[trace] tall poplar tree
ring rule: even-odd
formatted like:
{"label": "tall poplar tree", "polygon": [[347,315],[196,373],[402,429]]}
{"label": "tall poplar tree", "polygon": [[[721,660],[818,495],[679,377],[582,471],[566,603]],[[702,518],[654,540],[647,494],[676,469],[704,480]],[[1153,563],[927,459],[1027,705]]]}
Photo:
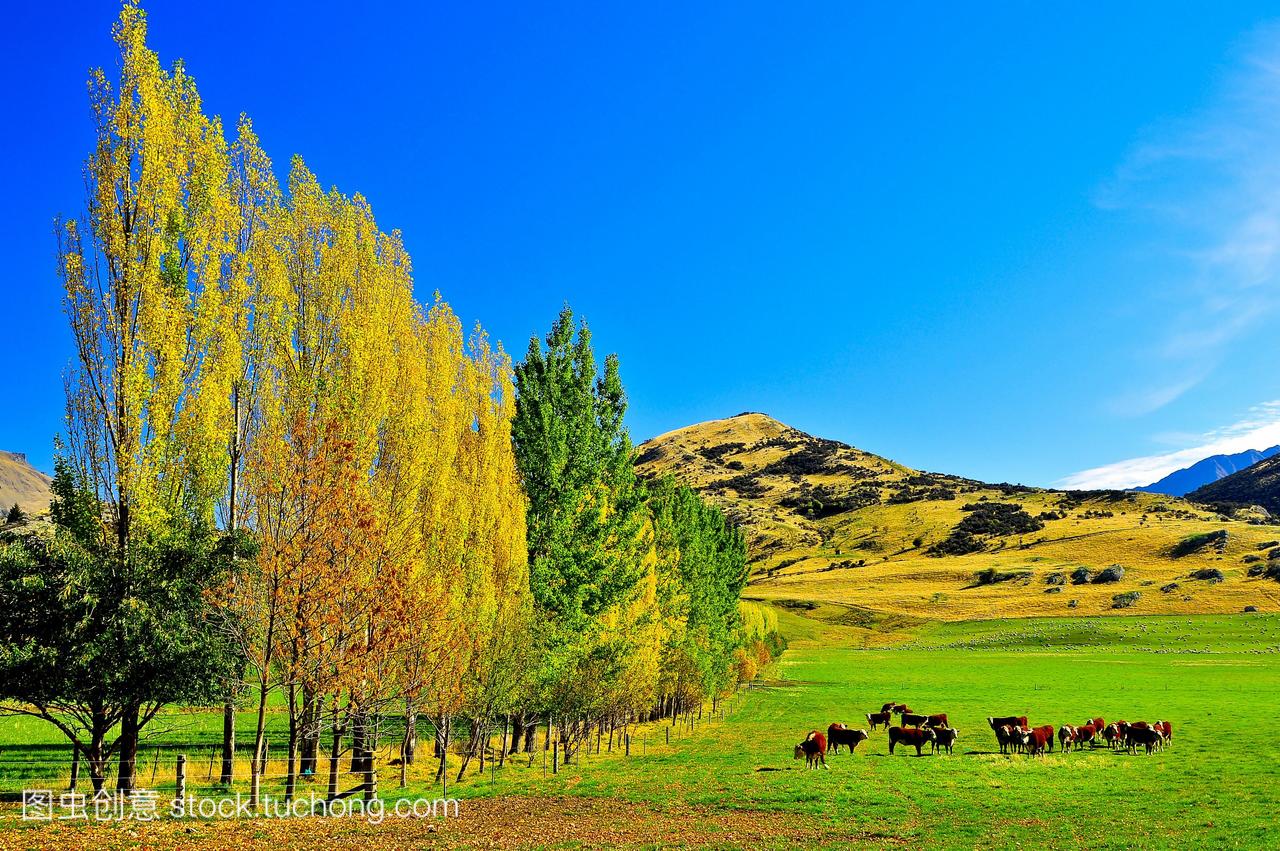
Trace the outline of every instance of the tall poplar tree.
{"label": "tall poplar tree", "polygon": [[[105,518],[95,556],[110,563],[111,592],[127,600],[150,586],[154,572],[182,566],[171,562],[175,540],[189,529],[214,526],[213,506],[223,484],[223,438],[211,407],[223,404],[202,390],[217,381],[218,357],[207,357],[206,331],[220,319],[225,271],[233,256],[235,207],[230,188],[228,151],[219,120],[205,115],[194,82],[180,62],[166,70],[146,44],[146,18],[138,6],[126,3],[113,31],[120,54],[120,81],[114,85],[100,69],[92,73],[89,86],[97,141],[85,167],[87,208],[83,219],[58,223],[58,259],[77,358],[68,376],[68,416],[64,457],[77,487],[84,487],[100,505]],[[150,716],[146,694],[135,694],[121,710],[120,789],[131,790],[139,730]],[[187,567],[199,571],[198,558]]]}

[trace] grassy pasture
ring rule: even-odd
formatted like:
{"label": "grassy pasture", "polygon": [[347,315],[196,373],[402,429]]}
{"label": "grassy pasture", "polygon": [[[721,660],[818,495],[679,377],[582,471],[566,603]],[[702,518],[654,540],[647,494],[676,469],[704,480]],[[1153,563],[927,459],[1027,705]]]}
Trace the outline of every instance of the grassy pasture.
{"label": "grassy pasture", "polygon": [[[784,609],[780,617],[793,644],[766,682],[734,698],[727,718],[689,730],[677,727],[668,747],[660,724],[640,730],[630,760],[616,750],[543,777],[540,751],[532,768],[522,759],[500,771],[450,786],[450,793],[483,810],[483,798],[507,796],[552,810],[582,797],[613,803],[603,808],[613,821],[664,824],[664,812],[681,824],[691,811],[728,823],[723,835],[692,828],[686,833],[629,833],[626,841],[734,845],[732,820],[747,817],[758,827],[777,819],[779,845],[795,819],[806,819],[805,843],[839,846],[851,841],[924,847],[1274,847],[1274,815],[1280,805],[1280,750],[1266,720],[1280,690],[1280,617],[1270,615],[1045,619],[917,624],[908,630],[834,624],[818,618],[821,609],[803,614]],[[1033,724],[1081,723],[1087,716],[1173,721],[1175,744],[1161,755],[1116,754],[1105,749],[1035,758],[1000,755],[983,719],[991,714],[1027,714]],[[829,756],[829,771],[806,771],[790,752],[806,731],[838,720],[863,727],[862,714],[891,699],[909,702],[916,711],[945,711],[961,732],[955,755],[917,758],[912,750],[888,756],[886,734],[880,730],[853,755]],[[357,834],[393,840],[419,828],[389,820],[379,827],[350,826]],[[462,845],[474,838],[457,827],[432,834],[431,844]],[[422,765],[410,776],[409,795],[437,794]],[[36,828],[10,834],[37,844],[49,836]],[[564,835],[566,847],[594,844],[588,835]],[[383,776],[383,795],[399,794],[393,777]],[[3,727],[7,752],[14,744],[15,727]],[[557,838],[544,834],[523,839],[529,845]],[[8,821],[0,829],[27,827]],[[164,842],[163,824],[154,839]]]}

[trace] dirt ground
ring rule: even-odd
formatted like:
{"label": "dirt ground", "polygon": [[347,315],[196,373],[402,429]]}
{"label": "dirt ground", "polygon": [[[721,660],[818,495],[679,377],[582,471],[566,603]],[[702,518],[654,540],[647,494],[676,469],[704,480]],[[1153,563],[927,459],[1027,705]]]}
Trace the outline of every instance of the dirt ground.
{"label": "dirt ground", "polygon": [[363,817],[284,819],[83,823],[79,822],[23,823],[14,807],[6,807],[0,820],[0,849],[158,848],[207,849],[358,848],[367,850],[401,848],[490,848],[495,849],[636,847],[832,847],[901,845],[900,838],[856,832],[826,819],[775,812],[674,806],[660,810],[611,798],[561,797],[514,797],[461,801],[457,818],[387,818],[380,824],[369,824]]}

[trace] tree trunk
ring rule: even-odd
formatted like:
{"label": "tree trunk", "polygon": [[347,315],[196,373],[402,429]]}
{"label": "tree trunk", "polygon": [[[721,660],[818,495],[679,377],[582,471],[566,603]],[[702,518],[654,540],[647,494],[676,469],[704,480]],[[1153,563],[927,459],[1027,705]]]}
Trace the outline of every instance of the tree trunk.
{"label": "tree trunk", "polygon": [[439,764],[435,780],[442,783],[442,798],[447,794],[447,758],[451,724],[450,716],[446,715],[436,724],[436,742]]}
{"label": "tree trunk", "polygon": [[366,717],[363,712],[353,714],[352,725],[352,741],[351,746],[352,750],[349,769],[353,773],[359,773],[364,771],[364,759],[367,735]]}
{"label": "tree trunk", "polygon": [[508,737],[510,725],[510,715],[509,713],[504,716],[504,720],[500,743],[500,748],[498,758],[498,766],[502,768],[505,764],[505,760],[508,749]]}
{"label": "tree trunk", "polygon": [[401,758],[404,765],[413,765],[416,754],[417,738],[417,711],[412,699],[406,699],[405,732],[401,750]]}
{"label": "tree trunk", "polygon": [[333,732],[329,763],[329,770],[327,796],[332,800],[337,794],[338,778],[343,730],[339,723],[340,715],[338,704],[338,699],[335,695],[333,705]]}
{"label": "tree trunk", "polygon": [[235,716],[236,708],[233,702],[227,702],[223,708],[223,724],[222,755],[220,783],[225,786],[229,786],[233,783],[234,765],[235,735]]}
{"label": "tree trunk", "polygon": [[140,707],[133,705],[125,709],[120,724],[121,728],[117,744],[119,769],[116,788],[120,792],[129,796],[135,788],[136,769],[139,733],[138,721]]}
{"label": "tree trunk", "polygon": [[513,753],[521,751],[525,734],[525,717],[523,712],[516,712],[511,717],[510,750]]}
{"label": "tree trunk", "polygon": [[264,772],[263,757],[265,734],[265,715],[268,693],[268,683],[264,677],[259,684],[259,699],[257,711],[253,751],[251,758],[251,781],[250,806],[254,811],[258,809],[261,778]]}
{"label": "tree trunk", "polygon": [[317,774],[320,734],[319,716],[321,704],[306,686],[303,686],[303,697],[300,761],[299,772],[302,777],[313,777]]}
{"label": "tree trunk", "polygon": [[105,740],[107,732],[105,709],[100,706],[94,706],[92,713],[92,728],[90,732],[90,743],[85,753],[89,766],[90,778],[94,793],[101,792],[105,785],[106,768],[105,747]]}
{"label": "tree trunk", "polygon": [[288,688],[288,707],[289,717],[287,766],[285,790],[285,801],[288,803],[292,802],[295,792],[297,779],[297,762],[299,741],[297,696],[296,685],[291,683]]}

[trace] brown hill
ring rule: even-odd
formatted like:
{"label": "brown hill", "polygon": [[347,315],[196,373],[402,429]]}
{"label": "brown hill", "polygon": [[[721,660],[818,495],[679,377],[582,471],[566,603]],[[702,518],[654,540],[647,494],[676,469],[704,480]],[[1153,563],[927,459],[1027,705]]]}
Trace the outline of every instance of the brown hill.
{"label": "brown hill", "polygon": [[745,529],[753,574],[745,595],[832,612],[832,617],[863,619],[885,615],[953,619],[1061,614],[1238,612],[1248,604],[1265,611],[1280,610],[1280,583],[1248,574],[1260,558],[1267,559],[1280,528],[1223,517],[1210,508],[1163,495],[1118,491],[1054,491],[918,471],[846,444],[809,435],[762,414],[750,413],[678,429],[640,444],[636,464],[642,476],[670,474],[706,495]]}
{"label": "brown hill", "polygon": [[30,465],[24,454],[12,452],[0,451],[0,522],[12,505],[17,504],[26,512],[33,515],[47,513],[51,498],[51,478]]}

